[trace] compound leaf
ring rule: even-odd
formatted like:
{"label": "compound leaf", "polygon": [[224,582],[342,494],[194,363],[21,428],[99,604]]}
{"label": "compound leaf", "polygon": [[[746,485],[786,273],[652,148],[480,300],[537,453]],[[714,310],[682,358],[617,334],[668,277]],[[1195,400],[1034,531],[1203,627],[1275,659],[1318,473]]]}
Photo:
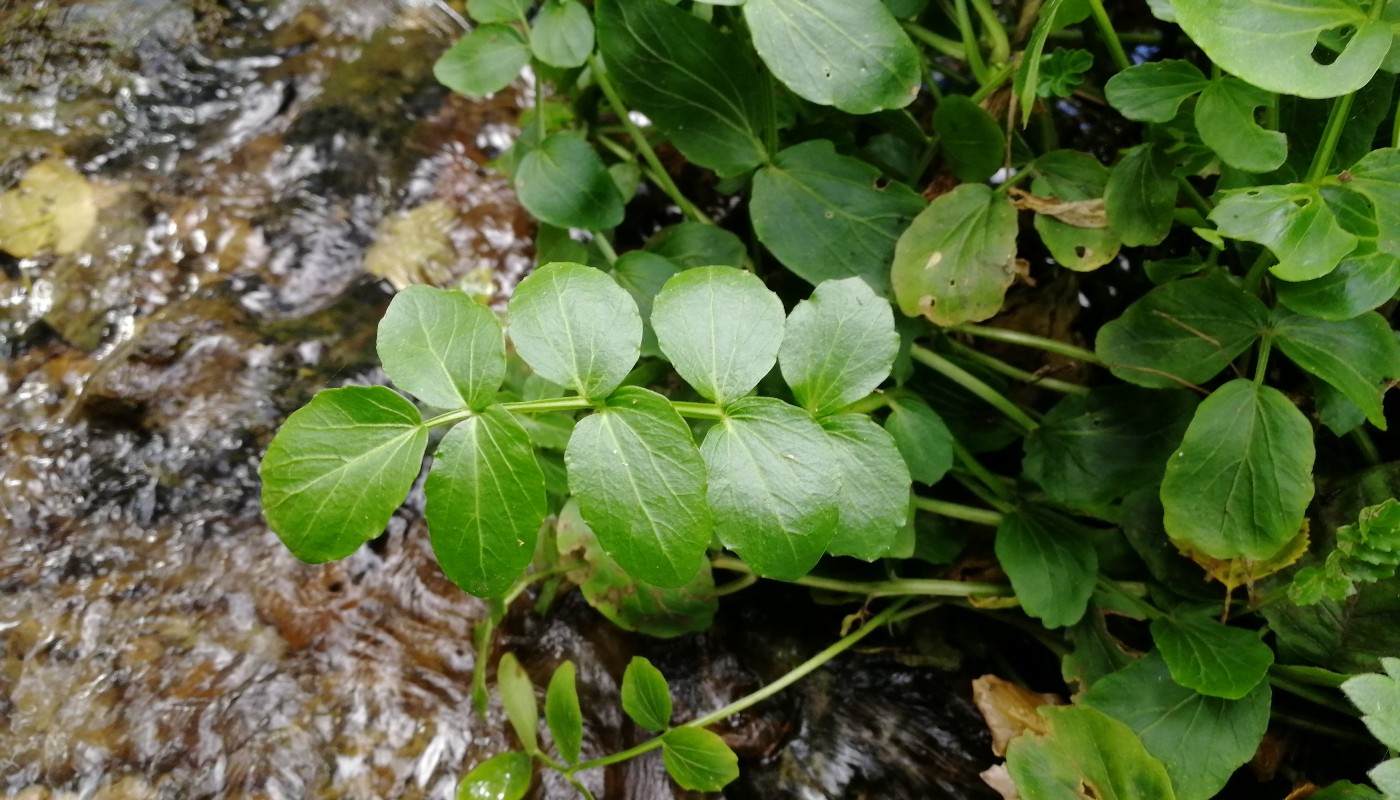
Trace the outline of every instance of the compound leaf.
{"label": "compound leaf", "polygon": [[621,700],[624,711],[632,720],[645,729],[653,731],[662,731],[669,727],[672,711],[672,702],[668,683],[660,671],[646,657],[634,656],[625,669],[621,689]]}
{"label": "compound leaf", "polygon": [[821,283],[808,300],[800,302],[788,317],[778,359],[783,377],[792,389],[798,404],[819,416],[837,411],[871,393],[888,377],[899,347],[899,338],[890,306],[857,277]]}
{"label": "compound leaf", "polygon": [[635,300],[604,272],[577,263],[558,262],[542,266],[518,285],[508,305],[510,335],[518,353],[540,376],[594,401],[606,396],[621,383],[638,359],[642,332],[641,320]]}
{"label": "compound leaf", "polygon": [[738,777],[737,756],[718,735],[700,728],[684,727],[668,731],[662,739],[663,759],[667,772],[681,787],[692,791],[717,792]]}
{"label": "compound leaf", "polygon": [[617,226],[624,217],[624,200],[606,167],[592,146],[573,132],[559,132],[549,136],[537,147],[525,154],[515,172],[514,185],[521,204],[536,218],[561,228],[578,228],[596,231]]}
{"label": "compound leaf", "polygon": [[886,431],[864,414],[838,414],[821,418],[820,424],[827,434],[835,458],[833,464],[841,479],[838,525],[827,551],[833,555],[844,555],[872,561],[887,554],[908,517],[910,481],[908,469],[894,441]]}
{"label": "compound leaf", "polygon": [[512,83],[530,60],[530,50],[519,31],[507,24],[482,24],[460,39],[436,61],[433,70],[436,79],[451,90],[470,97],[481,98],[499,91]]}
{"label": "compound leaf", "polygon": [[413,404],[387,387],[353,387],[324,390],[288,418],[272,441],[260,465],[263,510],[269,524],[292,553],[305,562],[320,563],[344,557],[383,532],[391,515],[403,502],[420,471],[429,433]]}
{"label": "compound leaf", "polygon": [[504,339],[501,327],[494,313],[462,292],[443,290],[424,285],[413,285],[395,295],[378,329],[377,347],[385,372],[396,385],[432,406],[452,409],[464,407],[480,410],[492,402],[504,378],[506,369]]}
{"label": "compound leaf", "polygon": [[1265,679],[1269,667],[1274,661],[1273,651],[1252,631],[1225,625],[1204,615],[1184,613],[1156,619],[1150,624],[1153,639],[1175,682],[1204,695],[1231,700],[1239,700],[1252,692]]}
{"label": "compound leaf", "polygon": [[1025,613],[1040,620],[1048,629],[1073,625],[1083,617],[1097,579],[1098,557],[1088,531],[1068,518],[1047,509],[1028,507],[1009,512],[997,527],[995,553]]}

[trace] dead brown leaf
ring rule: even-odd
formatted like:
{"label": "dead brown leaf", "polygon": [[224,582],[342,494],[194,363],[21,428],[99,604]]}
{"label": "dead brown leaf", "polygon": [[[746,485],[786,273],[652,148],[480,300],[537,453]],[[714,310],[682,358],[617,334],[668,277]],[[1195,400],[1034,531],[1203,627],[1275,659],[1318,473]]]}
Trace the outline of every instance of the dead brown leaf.
{"label": "dead brown leaf", "polygon": [[1021,210],[1029,210],[1039,214],[1050,216],[1075,227],[1100,229],[1108,227],[1104,202],[1102,198],[1077,201],[1064,201],[1054,197],[1042,197],[1013,186],[1008,192],[1016,207]]}
{"label": "dead brown leaf", "polygon": [[1045,705],[1058,705],[1064,703],[1061,698],[1053,694],[1036,693],[993,675],[985,675],[973,680],[973,700],[986,721],[993,740],[992,748],[995,756],[1004,757],[1009,742],[1026,731],[1043,735],[1048,729],[1045,719],[1036,712],[1038,708]]}

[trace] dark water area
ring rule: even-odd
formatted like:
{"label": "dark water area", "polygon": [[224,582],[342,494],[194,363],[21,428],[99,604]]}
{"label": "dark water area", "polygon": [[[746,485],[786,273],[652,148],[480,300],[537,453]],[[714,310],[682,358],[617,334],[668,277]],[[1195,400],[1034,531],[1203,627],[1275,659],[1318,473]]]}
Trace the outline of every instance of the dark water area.
{"label": "dark water area", "polygon": [[[384,382],[373,355],[373,329],[395,287],[424,281],[500,300],[532,264],[531,225],[503,181],[483,166],[511,141],[528,86],[476,104],[448,94],[431,79],[432,60],[461,31],[453,15],[431,0],[0,0],[0,190],[41,182],[62,217],[32,252],[0,255],[0,797],[19,798],[448,798],[468,767],[514,744],[497,704],[482,719],[471,711],[472,629],[488,609],[447,582],[431,560],[417,489],[382,538],[340,563],[313,567],[296,562],[265,527],[258,506],[257,462],[280,422],[320,387]],[[955,652],[940,659],[871,644],[733,723],[724,732],[741,754],[744,776],[728,793],[741,798],[970,798],[990,796],[975,776],[992,758]],[[758,687],[835,638],[842,611],[813,613],[805,593],[761,588],[728,599],[715,631],[666,643],[620,633],[570,593],[542,617],[523,599],[504,625],[499,645],[517,651],[540,684],[564,657],[578,662],[593,756],[640,740],[617,709],[617,682],[631,654],[651,656],[672,679],[681,713],[696,715]],[[602,798],[680,797],[654,756],[582,777]],[[573,797],[561,781],[537,778],[533,797]]]}

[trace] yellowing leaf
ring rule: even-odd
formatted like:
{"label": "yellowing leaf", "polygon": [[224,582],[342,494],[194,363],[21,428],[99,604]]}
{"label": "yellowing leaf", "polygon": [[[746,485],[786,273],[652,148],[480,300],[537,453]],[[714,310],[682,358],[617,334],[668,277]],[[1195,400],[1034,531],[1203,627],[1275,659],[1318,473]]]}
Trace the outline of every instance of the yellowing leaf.
{"label": "yellowing leaf", "polygon": [[0,248],[18,258],[30,258],[49,253],[61,255],[75,252],[87,238],[95,225],[97,208],[92,187],[82,175],[58,158],[50,158],[31,167],[21,178],[17,186],[0,195]]}

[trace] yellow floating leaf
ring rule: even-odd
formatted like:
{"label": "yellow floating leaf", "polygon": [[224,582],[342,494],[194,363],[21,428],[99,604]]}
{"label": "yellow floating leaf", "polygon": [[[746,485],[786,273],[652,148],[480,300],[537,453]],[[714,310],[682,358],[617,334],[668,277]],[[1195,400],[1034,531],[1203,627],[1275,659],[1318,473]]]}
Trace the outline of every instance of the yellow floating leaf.
{"label": "yellow floating leaf", "polygon": [[83,175],[56,156],[35,164],[21,178],[17,186],[0,195],[0,248],[18,258],[30,258],[49,253],[61,255],[73,253],[83,244],[96,224],[97,208],[92,187]]}

